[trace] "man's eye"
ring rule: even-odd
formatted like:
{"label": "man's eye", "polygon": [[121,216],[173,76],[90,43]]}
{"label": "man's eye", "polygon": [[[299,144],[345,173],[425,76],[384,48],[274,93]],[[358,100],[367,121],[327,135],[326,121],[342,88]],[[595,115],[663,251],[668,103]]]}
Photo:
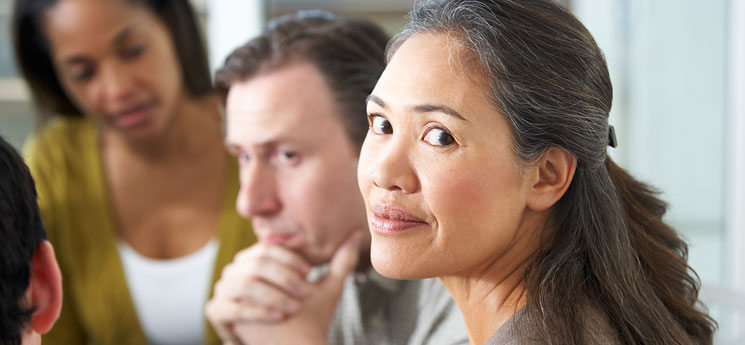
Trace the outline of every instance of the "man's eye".
{"label": "man's eye", "polygon": [[278,150],[277,153],[278,158],[278,162],[285,164],[293,165],[297,163],[299,161],[300,157],[299,153],[295,151],[285,150]]}
{"label": "man's eye", "polygon": [[448,146],[455,143],[455,139],[450,133],[443,129],[439,128],[433,128],[427,132],[424,137],[423,140],[431,145],[436,146]]}
{"label": "man's eye", "polygon": [[285,159],[292,159],[298,156],[297,155],[295,152],[289,151],[280,151],[280,155]]}
{"label": "man's eye", "polygon": [[241,162],[249,162],[250,160],[250,155],[246,152],[240,152],[238,155],[238,160]]}
{"label": "man's eye", "polygon": [[374,133],[379,134],[392,134],[393,132],[392,126],[389,121],[385,118],[379,115],[369,115],[370,128]]}

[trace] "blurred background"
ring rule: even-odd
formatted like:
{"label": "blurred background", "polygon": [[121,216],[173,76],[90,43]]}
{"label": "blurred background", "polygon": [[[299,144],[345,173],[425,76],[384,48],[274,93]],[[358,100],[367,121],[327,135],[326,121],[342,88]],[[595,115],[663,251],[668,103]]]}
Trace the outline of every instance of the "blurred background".
{"label": "blurred background", "polygon": [[[717,343],[745,344],[745,0],[565,0],[561,3],[569,7],[591,31],[606,55],[614,84],[614,104],[610,119],[618,132],[619,147],[610,151],[616,161],[635,175],[659,188],[671,207],[667,219],[690,243],[690,263],[703,280],[702,297],[710,306],[721,327]],[[257,33],[268,18],[301,9],[321,9],[373,19],[395,34],[404,24],[406,12],[413,6],[414,0],[192,0],[203,23],[213,69],[221,63],[227,53]],[[17,75],[14,63],[10,33],[11,0],[0,0],[0,134],[19,148],[36,126],[26,87]]]}

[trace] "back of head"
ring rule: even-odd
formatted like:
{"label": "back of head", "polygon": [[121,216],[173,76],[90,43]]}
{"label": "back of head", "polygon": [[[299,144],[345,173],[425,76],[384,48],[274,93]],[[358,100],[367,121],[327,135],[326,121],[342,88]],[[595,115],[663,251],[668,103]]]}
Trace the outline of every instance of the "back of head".
{"label": "back of head", "polygon": [[313,10],[299,12],[274,19],[268,23],[263,33],[237,49],[227,57],[223,66],[216,74],[215,85],[218,92],[225,98],[232,84],[238,82],[247,80],[262,73],[270,72],[294,62],[309,62],[319,70],[340,106],[344,117],[342,121],[352,142],[361,147],[369,125],[365,116],[365,99],[372,91],[385,66],[385,47],[390,37],[379,27],[373,23],[365,20],[339,16],[326,12]]}
{"label": "back of head", "polygon": [[24,298],[30,281],[30,264],[38,244],[47,238],[42,225],[36,199],[36,192],[33,180],[27,167],[15,149],[0,137],[0,240],[0,298],[0,344],[20,344],[23,331],[27,328],[34,310],[32,306],[25,304]]}
{"label": "back of head", "polygon": [[[44,33],[44,14],[61,0],[16,0],[12,19],[13,40],[16,62],[34,97],[35,103],[42,120],[46,120],[55,115],[68,116],[83,116],[75,103],[66,92],[57,74],[50,49],[50,45]],[[174,43],[185,84],[185,89],[193,96],[199,96],[212,92],[212,87],[206,50],[202,41],[195,14],[188,0],[171,0],[167,1],[151,0],[116,0],[124,1],[134,6],[144,6],[153,12],[164,24],[170,33]]]}
{"label": "back of head", "polygon": [[531,312],[541,321],[543,337],[552,344],[580,344],[585,342],[582,324],[582,305],[596,307],[604,312],[623,344],[710,344],[715,326],[710,317],[697,309],[698,279],[686,264],[687,247],[674,230],[661,220],[666,208],[653,189],[637,181],[608,157],[609,131],[608,118],[612,101],[612,85],[603,55],[588,31],[574,16],[550,0],[434,0],[419,2],[410,15],[411,19],[403,31],[391,41],[389,56],[408,38],[419,33],[447,33],[464,53],[463,65],[488,83],[489,102],[511,123],[514,150],[524,162],[536,161],[549,147],[563,148],[577,157],[577,168],[569,189],[553,207],[548,239],[524,273],[528,298],[534,302]]}

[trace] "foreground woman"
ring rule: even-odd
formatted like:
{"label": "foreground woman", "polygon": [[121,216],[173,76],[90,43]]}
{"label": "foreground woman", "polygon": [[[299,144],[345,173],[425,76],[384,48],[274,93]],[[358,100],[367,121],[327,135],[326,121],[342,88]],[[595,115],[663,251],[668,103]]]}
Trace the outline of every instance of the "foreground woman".
{"label": "foreground woman", "polygon": [[471,344],[711,344],[715,324],[709,316],[697,308],[698,279],[686,264],[687,246],[661,218],[667,208],[651,188],[635,180],[608,157],[606,147],[616,142],[607,118],[612,104],[612,88],[604,58],[588,31],[571,14],[549,1],[475,0],[422,2],[412,11],[410,24],[389,45],[389,64],[368,100],[369,132],[360,157],[359,181],[367,207],[372,239],[371,260],[378,271],[386,276],[409,279],[439,276],[465,315]]}

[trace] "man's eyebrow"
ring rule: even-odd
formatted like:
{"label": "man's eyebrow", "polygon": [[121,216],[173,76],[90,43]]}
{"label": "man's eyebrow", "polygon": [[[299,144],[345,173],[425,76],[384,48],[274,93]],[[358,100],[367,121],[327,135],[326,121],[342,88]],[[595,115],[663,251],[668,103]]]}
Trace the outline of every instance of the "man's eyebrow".
{"label": "man's eyebrow", "polygon": [[262,151],[272,150],[283,145],[305,145],[304,143],[293,139],[280,138],[276,139],[269,140],[261,142],[257,142],[251,143],[246,146],[242,143],[234,141],[231,141],[231,137],[227,137],[224,141],[224,145],[229,152],[245,151],[247,146],[257,150]]}
{"label": "man's eyebrow", "polygon": [[224,146],[226,149],[230,154],[234,154],[240,151],[242,151],[242,147],[241,145],[230,142],[227,141],[227,138],[224,142]]}

